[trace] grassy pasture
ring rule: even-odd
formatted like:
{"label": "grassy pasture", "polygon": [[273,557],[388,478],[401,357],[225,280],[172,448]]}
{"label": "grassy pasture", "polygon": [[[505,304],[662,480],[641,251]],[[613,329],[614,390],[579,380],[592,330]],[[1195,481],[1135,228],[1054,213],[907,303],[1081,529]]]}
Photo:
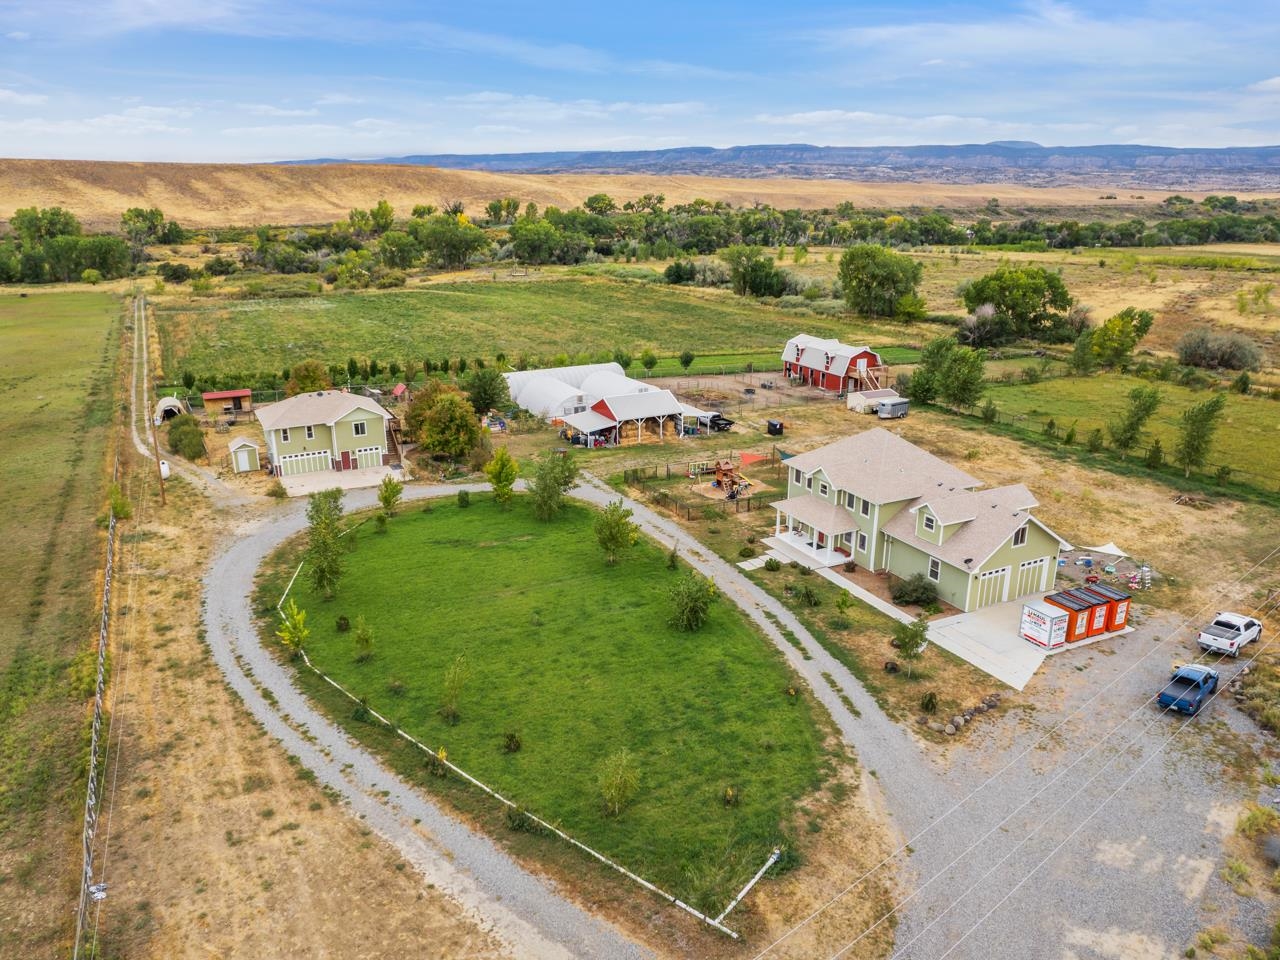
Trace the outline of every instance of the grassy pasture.
{"label": "grassy pasture", "polygon": [[[1094,376],[1057,378],[1034,384],[992,385],[987,392],[1003,415],[1027,418],[1026,427],[1036,431],[1051,417],[1063,432],[1075,422],[1079,444],[1095,428],[1103,428],[1126,408],[1128,394],[1135,386],[1155,385],[1161,392],[1164,399],[1149,424],[1148,435],[1136,455],[1140,459],[1153,437],[1159,437],[1167,460],[1171,460],[1182,410],[1208,397],[1209,393],[1169,383],[1151,383],[1137,377],[1107,374]],[[1270,480],[1262,485],[1273,490],[1280,481],[1280,402],[1258,396],[1244,396],[1229,393],[1210,457],[1210,463],[1230,465],[1234,474]]]}
{"label": "grassy pasture", "polygon": [[185,368],[200,373],[272,371],[310,357],[341,365],[351,356],[389,360],[491,357],[502,351],[512,360],[521,353],[545,357],[624,348],[638,356],[646,348],[669,358],[688,348],[698,355],[723,354],[776,359],[786,339],[799,331],[851,340],[870,338],[873,343],[895,342],[902,329],[892,325],[851,327],[851,320],[777,309],[718,290],[702,290],[583,277],[527,281],[439,283],[408,291],[360,294],[335,294],[297,299],[236,301],[162,298],[156,300],[165,376],[174,377]]}
{"label": "grassy pasture", "polygon": [[[451,500],[437,502],[429,514],[412,507],[393,520],[385,536],[363,531],[336,600],[325,604],[300,579],[292,596],[309,611],[314,632],[308,648],[315,664],[429,745],[445,745],[451,759],[501,792],[673,893],[717,912],[779,842],[797,800],[820,785],[824,776],[822,738],[806,701],[788,694],[789,674],[780,657],[731,604],[720,600],[703,630],[689,635],[670,628],[666,590],[673,577],[660,548],[643,540],[614,567],[608,567],[591,531],[592,510],[573,505],[553,524],[538,523],[523,496],[505,513],[485,496],[464,510]],[[633,751],[642,773],[635,802],[616,819],[604,814],[596,781],[600,761],[621,747]],[[451,726],[439,716],[445,668],[463,653],[472,670],[460,702],[461,722]],[[335,618],[363,614],[375,632],[374,657],[365,664],[355,662],[353,632],[338,633]],[[726,808],[720,796],[728,785],[740,790],[741,805]],[[503,752],[504,735],[518,733],[523,745],[517,753]]]}
{"label": "grassy pasture", "polygon": [[93,519],[103,508],[103,456],[112,414],[113,327],[121,312],[118,299],[99,293],[0,296],[0,431],[6,439],[6,455],[0,458],[0,481],[6,505],[0,517],[0,612],[7,627],[0,639],[0,885],[0,955],[18,955],[21,944],[51,955],[66,936],[74,890],[77,816],[73,800],[83,791],[83,703],[93,690],[92,653],[102,539]]}

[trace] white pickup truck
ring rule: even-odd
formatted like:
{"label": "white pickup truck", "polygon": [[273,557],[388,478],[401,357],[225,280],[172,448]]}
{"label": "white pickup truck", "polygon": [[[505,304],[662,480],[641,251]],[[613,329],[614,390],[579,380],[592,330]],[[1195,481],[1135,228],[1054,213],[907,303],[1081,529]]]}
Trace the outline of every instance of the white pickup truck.
{"label": "white pickup truck", "polygon": [[1227,612],[1219,612],[1211,623],[1200,631],[1197,642],[1203,650],[1239,657],[1240,649],[1260,636],[1261,626],[1260,621],[1244,615]]}

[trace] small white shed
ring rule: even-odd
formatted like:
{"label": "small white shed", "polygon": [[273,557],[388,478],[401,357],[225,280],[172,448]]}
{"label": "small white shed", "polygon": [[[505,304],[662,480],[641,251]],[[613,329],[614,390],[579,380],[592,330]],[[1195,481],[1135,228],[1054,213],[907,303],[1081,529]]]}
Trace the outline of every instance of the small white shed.
{"label": "small white shed", "polygon": [[877,413],[880,401],[900,399],[896,390],[887,388],[847,393],[847,408],[853,412],[862,414],[871,413]]}
{"label": "small white shed", "polygon": [[246,438],[240,438],[233,441],[228,447],[233,472],[237,474],[260,470],[259,445]]}

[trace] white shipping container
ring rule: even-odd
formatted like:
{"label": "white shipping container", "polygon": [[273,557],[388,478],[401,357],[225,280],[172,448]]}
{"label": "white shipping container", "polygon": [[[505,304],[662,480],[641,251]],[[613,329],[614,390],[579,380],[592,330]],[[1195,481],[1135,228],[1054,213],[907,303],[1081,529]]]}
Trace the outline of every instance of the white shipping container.
{"label": "white shipping container", "polygon": [[1069,615],[1068,611],[1039,600],[1028,601],[1023,607],[1020,628],[1020,636],[1040,646],[1050,649],[1055,649],[1066,644]]}

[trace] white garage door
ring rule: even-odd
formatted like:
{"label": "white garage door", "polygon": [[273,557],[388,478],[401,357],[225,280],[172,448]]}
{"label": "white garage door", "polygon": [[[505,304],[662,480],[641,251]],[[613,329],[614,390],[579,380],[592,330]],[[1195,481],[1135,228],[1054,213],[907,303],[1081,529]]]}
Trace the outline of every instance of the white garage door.
{"label": "white garage door", "polygon": [[998,569],[981,574],[978,579],[977,596],[975,608],[996,604],[1005,601],[1010,571],[1010,567],[1003,567]]}
{"label": "white garage door", "polygon": [[1049,565],[1049,557],[1042,557],[1037,559],[1023,562],[1019,565],[1013,596],[1017,597],[1036,592],[1044,589],[1045,575]]}
{"label": "white garage door", "polygon": [[291,476],[331,469],[330,454],[326,451],[315,451],[294,455],[282,456],[280,460],[281,473],[286,476]]}
{"label": "white garage door", "polygon": [[356,453],[357,467],[362,468],[374,467],[382,465],[382,450],[378,447],[356,449]]}

